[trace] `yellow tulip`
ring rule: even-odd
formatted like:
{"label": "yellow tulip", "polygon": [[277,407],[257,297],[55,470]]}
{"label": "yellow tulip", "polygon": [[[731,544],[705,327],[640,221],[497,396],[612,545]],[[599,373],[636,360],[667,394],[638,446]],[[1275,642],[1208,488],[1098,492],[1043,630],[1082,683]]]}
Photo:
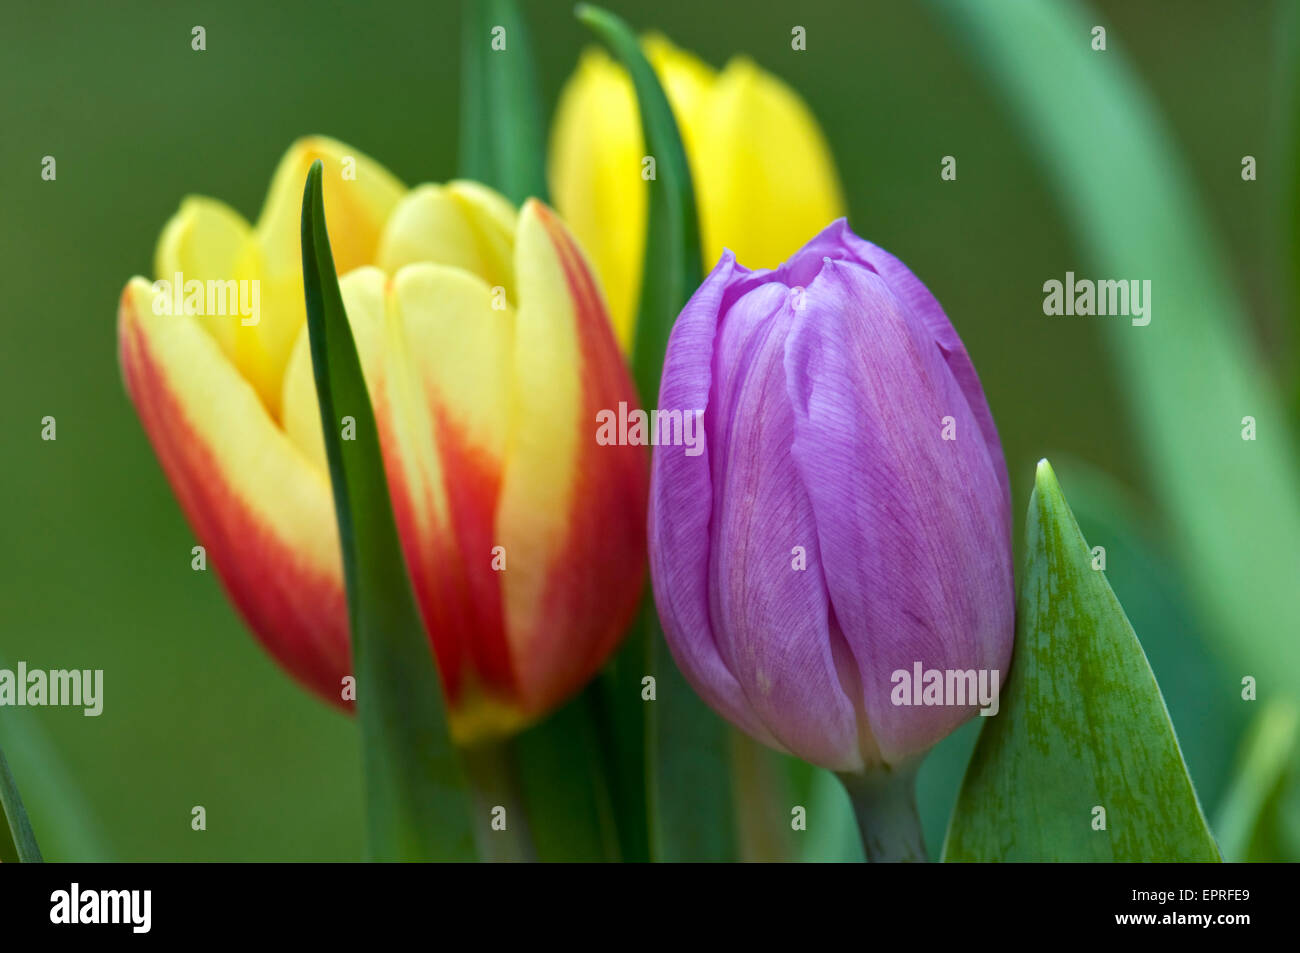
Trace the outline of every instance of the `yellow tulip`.
{"label": "yellow tulip", "polygon": [[260,281],[260,315],[229,308],[203,315],[167,307],[175,298],[140,276],[126,284],[119,310],[119,347],[126,386],[170,482],[233,602],[272,655],[318,695],[344,708],[343,679],[351,670],[341,559],[303,307],[298,221],[303,182],[313,159],[324,160],[326,214],[340,286],[369,389],[407,567],[444,683],[453,735],[463,743],[515,731],[576,692],[607,659],[636,609],[643,581],[647,459],[639,446],[599,446],[593,436],[597,411],[634,401],[634,390],[586,259],[557,215],[535,200],[517,211],[502,196],[472,182],[420,186],[409,192],[380,166],[338,142],[313,138],[295,144],[281,163],[257,226],[210,199],[188,199],[164,230],[156,253],[159,281]]}
{"label": "yellow tulip", "polygon": [[[808,108],[791,88],[744,57],[736,57],[719,73],[659,35],[649,35],[641,44],[673,107],[691,170],[700,220],[705,271],[709,270],[727,247],[751,267],[776,267],[831,221],[845,214],[841,187],[826,141]],[[610,312],[621,346],[631,349],[643,262],[648,183],[642,178],[644,145],[634,91],[625,70],[599,49],[588,49],[562,92],[552,129],[548,179],[556,207],[591,254],[609,297]]]}

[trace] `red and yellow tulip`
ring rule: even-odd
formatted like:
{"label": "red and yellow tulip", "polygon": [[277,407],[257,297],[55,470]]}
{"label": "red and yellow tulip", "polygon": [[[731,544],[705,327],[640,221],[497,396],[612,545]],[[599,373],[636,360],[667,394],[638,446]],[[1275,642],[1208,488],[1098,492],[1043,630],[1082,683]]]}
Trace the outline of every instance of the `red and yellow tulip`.
{"label": "red and yellow tulip", "polygon": [[153,284],[137,276],[125,286],[119,310],[119,347],[126,386],[172,487],[234,604],[276,660],[321,697],[342,706],[342,681],[350,672],[346,605],[340,552],[305,323],[299,241],[301,187],[313,159],[324,161],[326,214],[343,297],[375,411],[394,510],[413,586],[442,674],[453,734],[462,744],[515,731],[574,693],[605,662],[635,610],[643,580],[647,461],[642,448],[596,445],[595,413],[636,398],[610,326],[601,290],[573,237],[552,210],[532,199],[517,211],[500,195],[469,181],[407,189],[376,163],[337,142],[316,138],[295,143],[281,163],[256,226],[213,199],[188,198],[163,231],[155,263],[160,279],[258,280],[261,312],[254,324],[238,315],[155,314]]}

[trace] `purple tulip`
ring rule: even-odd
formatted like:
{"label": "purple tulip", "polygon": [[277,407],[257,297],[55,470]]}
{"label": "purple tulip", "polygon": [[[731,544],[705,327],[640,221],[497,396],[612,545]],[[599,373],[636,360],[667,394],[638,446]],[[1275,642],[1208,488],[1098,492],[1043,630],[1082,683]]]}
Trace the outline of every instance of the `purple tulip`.
{"label": "purple tulip", "polygon": [[680,314],[668,344],[659,403],[662,412],[703,410],[704,444],[691,455],[661,439],[654,452],[649,523],[650,558],[656,601],[673,657],[698,693],[723,716],[765,744],[837,772],[852,773],[912,762],[981,708],[981,699],[951,694],[970,687],[969,673],[1003,685],[1013,646],[1014,606],[1009,481],[997,431],[968,353],[935,298],[899,259],[855,236],[842,218],[829,226],[777,270],[749,271],[728,250]]}

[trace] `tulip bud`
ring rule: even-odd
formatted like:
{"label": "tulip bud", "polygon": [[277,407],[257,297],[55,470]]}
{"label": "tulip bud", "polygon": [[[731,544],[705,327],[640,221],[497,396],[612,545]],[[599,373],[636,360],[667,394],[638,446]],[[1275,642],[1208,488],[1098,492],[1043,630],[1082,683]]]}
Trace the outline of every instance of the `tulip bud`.
{"label": "tulip bud", "polygon": [[[804,236],[845,211],[834,162],[817,121],[795,91],[745,57],[735,57],[719,72],[660,35],[645,37],[642,46],[670,101],[689,161],[700,220],[705,268],[718,259],[725,245],[754,266],[773,267],[797,249],[792,236]],[[557,106],[550,145],[549,180],[557,208],[591,255],[609,296],[612,319],[621,344],[630,350],[641,281],[651,167],[648,162],[633,87],[625,70],[598,48],[585,51]]]}
{"label": "tulip bud", "polygon": [[[728,251],[682,311],[670,337],[660,391],[660,410],[704,411],[705,452],[687,455],[680,446],[656,446],[652,472],[649,544],[655,596],[671,652],[691,684],[717,711],[759,741],[829,769],[849,773],[911,762],[975,713],[981,700],[925,691],[933,671],[964,688],[968,671],[1000,686],[1011,656],[1014,616],[1009,483],[996,427],[966,350],[935,298],[899,260],[858,237],[839,219],[775,271],[747,270]],[[919,670],[925,683],[899,691],[899,672],[911,679]]]}
{"label": "tulip bud", "polygon": [[279,286],[280,264],[299,255],[297,229],[285,226],[286,188],[300,199],[306,165],[320,152],[357,157],[358,181],[326,174],[325,200],[335,261],[353,268],[339,283],[374,410],[397,526],[414,591],[439,664],[454,738],[464,743],[514,732],[575,693],[608,658],[635,611],[644,578],[644,518],[648,478],[644,453],[638,446],[598,447],[591,435],[598,410],[635,401],[633,386],[609,325],[600,291],[580,248],[554,213],[532,199],[519,211],[488,188],[464,181],[406,191],[376,165],[340,144],[311,139],[289,151],[256,230],[215,201],[189,199],[160,241],[159,261],[204,281],[251,274],[273,286],[257,325],[242,323],[240,314],[158,313],[148,281],[133,278],[122,295],[118,336],[126,386],[179,500],[233,601],[256,635],[290,672],[331,703],[351,707],[341,689],[350,669],[347,615],[339,547],[303,303]]}

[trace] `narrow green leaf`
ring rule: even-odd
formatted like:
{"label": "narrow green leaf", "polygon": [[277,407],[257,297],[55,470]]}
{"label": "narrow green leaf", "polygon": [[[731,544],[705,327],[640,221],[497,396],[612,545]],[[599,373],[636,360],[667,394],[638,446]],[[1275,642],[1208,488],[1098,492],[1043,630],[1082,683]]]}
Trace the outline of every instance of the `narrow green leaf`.
{"label": "narrow green leaf", "polygon": [[[43,855],[54,861],[101,862],[112,860],[112,853],[101,825],[78,780],[73,777],[66,760],[43,728],[33,709],[8,709],[0,718],[0,751],[6,752],[21,775],[31,809],[28,815],[34,826],[42,830]],[[18,859],[11,842],[0,832],[0,863]],[[0,658],[0,668],[9,667],[4,659]],[[39,766],[39,770],[30,770],[31,766]],[[6,824],[0,819],[0,829]]]}
{"label": "narrow green leaf", "polygon": [[539,860],[551,862],[618,861],[622,856],[603,754],[596,732],[597,719],[591,695],[583,693],[543,721],[515,738],[524,804]]}
{"label": "narrow green leaf", "polygon": [[1288,785],[1300,785],[1300,709],[1288,699],[1278,699],[1268,704],[1260,711],[1243,744],[1241,760],[1215,825],[1225,859],[1236,862],[1257,861],[1300,862],[1300,825],[1288,824],[1283,812],[1296,807],[1286,796]]}
{"label": "narrow green leaf", "polygon": [[[350,620],[364,776],[370,857],[376,860],[466,860],[475,857],[471,814],[459,756],[448,735],[440,681],[407,576],[389,498],[374,415],[337,280],[325,221],[321,162],[316,161],[309,172],[304,192],[302,230],[304,282],[311,353],[341,542]],[[355,439],[342,440],[344,417],[351,417]]]}
{"label": "narrow green leaf", "polygon": [[41,862],[42,858],[34,834],[15,781],[4,753],[0,750],[0,803],[7,821],[5,828],[8,836],[0,837],[0,861]]}
{"label": "narrow green leaf", "polygon": [[643,404],[657,398],[668,336],[681,309],[702,281],[702,257],[697,212],[691,176],[680,134],[665,93],[630,27],[621,19],[597,7],[579,3],[576,16],[609,46],[631,76],[637,97],[646,148],[656,163],[656,178],[650,181],[646,246],[633,360],[636,381]]}
{"label": "narrow green leaf", "polygon": [[[728,727],[699,699],[675,665],[665,643],[652,602],[648,601],[639,638],[634,637],[621,655],[625,676],[635,652],[645,653],[646,671],[657,677],[656,701],[645,704],[629,679],[613,684],[622,725],[643,720],[651,858],[660,861],[733,859],[736,854]],[[668,336],[679,313],[702,280],[699,227],[691,177],[679,131],[666,96],[630,27],[623,20],[597,7],[579,3],[575,15],[611,48],[631,77],[637,97],[646,147],[656,163],[656,177],[650,181],[645,259],[633,358],[634,376],[643,405],[648,406],[657,398]]]}
{"label": "narrow green leaf", "polygon": [[1000,694],[1000,713],[987,719],[972,757],[947,834],[945,861],[1217,861],[1220,856],[1202,813],[1156,681],[1133,630],[1079,530],[1050,465],[1044,459],[1039,465],[1027,521],[1026,562],[1017,609],[1016,647],[1009,677]]}
{"label": "narrow green leaf", "polygon": [[[1207,217],[1196,201],[1196,187],[1156,107],[1121,48],[1123,38],[1112,30],[1104,53],[1091,49],[1091,28],[1098,21],[1083,4],[1071,2],[990,3],[979,0],[932,0],[1004,93],[1039,158],[1088,257],[1087,278],[1150,280],[1150,324],[1141,327],[1116,317],[1095,318],[1112,352],[1156,490],[1174,533],[1174,546],[1211,633],[1243,674],[1252,674],[1274,689],[1300,697],[1300,639],[1296,638],[1294,583],[1300,560],[1300,463],[1285,406],[1247,337],[1248,314],[1232,283]],[[1243,421],[1253,417],[1257,439],[1243,441]],[[1038,316],[1037,320],[1087,320]]]}
{"label": "narrow green leaf", "polygon": [[545,155],[543,113],[527,24],[514,0],[464,0],[462,7],[462,81],[460,127],[460,175],[494,187],[519,206],[528,196],[546,200]]}

